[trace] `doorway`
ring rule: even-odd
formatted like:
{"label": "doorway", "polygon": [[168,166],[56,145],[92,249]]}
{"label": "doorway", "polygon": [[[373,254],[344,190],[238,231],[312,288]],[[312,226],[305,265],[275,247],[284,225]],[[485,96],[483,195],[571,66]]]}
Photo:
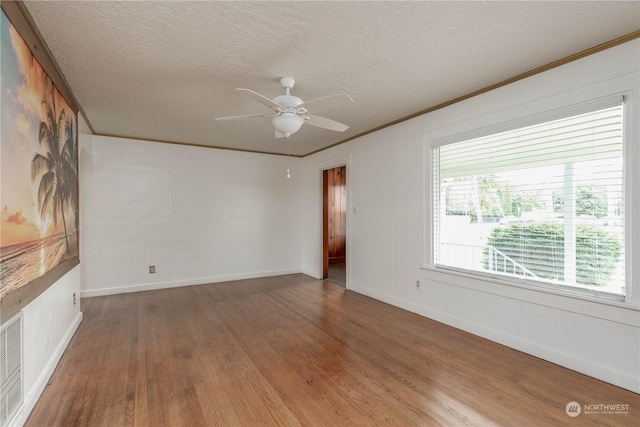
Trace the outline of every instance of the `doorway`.
{"label": "doorway", "polygon": [[323,193],[323,278],[342,286],[346,287],[346,265],[347,207],[346,166],[341,166],[322,171]]}

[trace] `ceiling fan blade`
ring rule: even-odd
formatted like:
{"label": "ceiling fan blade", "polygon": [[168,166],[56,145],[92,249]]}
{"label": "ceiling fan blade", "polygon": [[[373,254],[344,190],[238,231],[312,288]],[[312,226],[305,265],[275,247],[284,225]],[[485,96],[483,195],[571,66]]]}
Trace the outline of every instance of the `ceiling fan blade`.
{"label": "ceiling fan blade", "polygon": [[214,119],[220,121],[225,120],[230,120],[247,118],[258,117],[263,117],[270,118],[274,116],[272,115],[258,114],[254,114],[250,115],[240,115],[236,116],[220,117]]}
{"label": "ceiling fan blade", "polygon": [[268,107],[273,109],[274,111],[278,112],[282,111],[283,107],[277,103],[268,98],[267,98],[260,94],[251,90],[243,88],[237,88],[236,90],[245,92],[249,96],[256,101]]}
{"label": "ceiling fan blade", "polygon": [[349,126],[333,120],[326,118],[318,116],[312,115],[305,115],[310,118],[304,122],[306,124],[314,126],[335,131],[342,132],[346,131],[349,127]]}
{"label": "ceiling fan blade", "polygon": [[345,93],[341,94],[333,95],[315,99],[305,102],[296,108],[303,108],[310,112],[318,112],[339,107],[350,102],[353,102],[353,100],[348,94]]}

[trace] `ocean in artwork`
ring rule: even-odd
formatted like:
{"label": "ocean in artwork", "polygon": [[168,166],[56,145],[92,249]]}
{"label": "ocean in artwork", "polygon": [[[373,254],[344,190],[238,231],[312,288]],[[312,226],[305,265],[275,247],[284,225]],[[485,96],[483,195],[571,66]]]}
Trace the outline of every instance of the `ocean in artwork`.
{"label": "ocean in artwork", "polygon": [[77,254],[77,239],[75,231],[68,233],[69,251],[67,253],[67,245],[64,233],[60,233],[37,240],[0,248],[0,298],[39,277],[66,259]]}

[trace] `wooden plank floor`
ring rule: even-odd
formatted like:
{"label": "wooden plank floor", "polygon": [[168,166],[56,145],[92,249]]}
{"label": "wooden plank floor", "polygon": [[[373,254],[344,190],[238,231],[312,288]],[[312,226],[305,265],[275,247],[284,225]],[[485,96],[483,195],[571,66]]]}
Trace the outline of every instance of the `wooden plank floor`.
{"label": "wooden plank floor", "polygon": [[[82,301],[84,319],[25,426],[250,426],[271,425],[294,426],[361,426],[394,425],[402,426],[461,425],[550,426],[571,425],[638,426],[640,415],[640,396],[616,387],[347,290],[334,284],[298,275],[197,286],[86,299]],[[571,419],[564,409],[571,400],[584,404],[629,404],[629,414],[583,414]]]}

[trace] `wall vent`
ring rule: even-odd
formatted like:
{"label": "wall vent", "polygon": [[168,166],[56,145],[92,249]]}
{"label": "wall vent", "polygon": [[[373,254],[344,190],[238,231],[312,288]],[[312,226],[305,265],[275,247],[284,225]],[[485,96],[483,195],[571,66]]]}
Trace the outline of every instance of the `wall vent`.
{"label": "wall vent", "polygon": [[22,382],[22,313],[20,313],[4,324],[0,326],[0,396],[1,400],[0,409],[0,427],[8,426],[23,403]]}

